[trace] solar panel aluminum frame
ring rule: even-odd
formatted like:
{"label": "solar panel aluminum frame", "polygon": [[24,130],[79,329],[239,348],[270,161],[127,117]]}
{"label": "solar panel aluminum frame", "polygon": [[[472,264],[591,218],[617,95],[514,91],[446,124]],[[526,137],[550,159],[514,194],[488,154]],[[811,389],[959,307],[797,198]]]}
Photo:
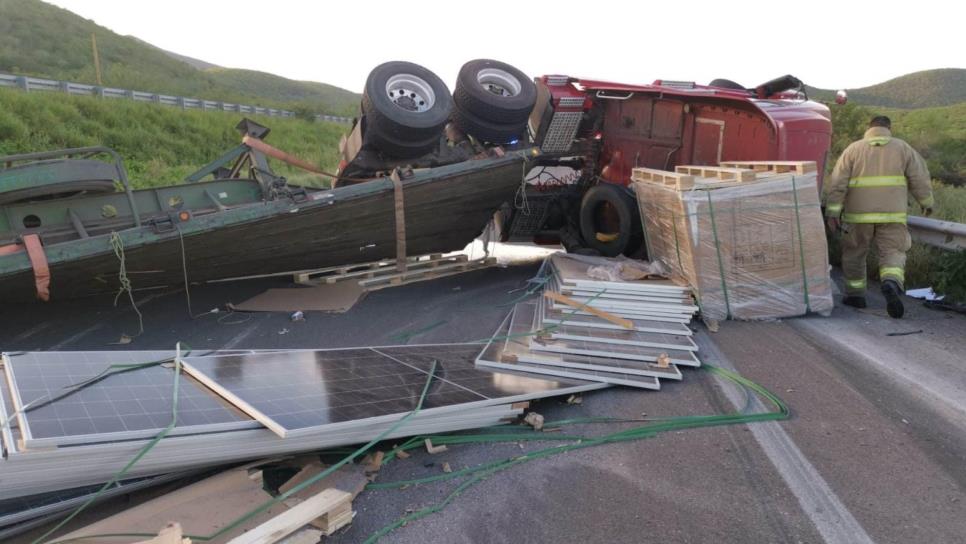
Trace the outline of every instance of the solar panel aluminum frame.
{"label": "solar panel aluminum frame", "polygon": [[[586,267],[585,271],[590,265],[564,255],[555,254],[550,257],[550,265],[554,275],[558,277],[562,285],[571,285],[583,289],[591,289],[596,290],[605,289],[617,291],[640,292],[658,292],[687,294],[691,290],[687,287],[677,285],[670,281],[658,283],[645,280],[611,281],[603,280],[588,277],[576,277],[572,275],[568,276],[566,266],[561,260],[565,259]],[[585,273],[580,273],[579,276],[585,276]]]}
{"label": "solar panel aluminum frame", "polygon": [[[162,431],[164,427],[117,432],[38,438],[32,436],[28,416],[30,409],[24,410],[25,405],[16,386],[16,375],[9,354],[3,353],[2,357],[11,399],[14,406],[20,432],[20,446],[25,449],[37,449],[63,446],[153,438]],[[253,420],[235,422],[195,425],[177,426],[171,429],[169,436],[189,435],[259,428],[262,424]],[[180,379],[192,379],[183,375]]]}
{"label": "solar panel aluminum frame", "polygon": [[[544,304],[543,323],[555,325],[572,325],[597,329],[620,330],[628,330],[620,325],[605,320],[597,316],[584,316],[575,312],[555,311],[549,308]],[[688,326],[682,323],[650,321],[658,326],[640,325],[647,320],[631,320],[634,324],[633,330],[640,332],[647,332],[685,336],[692,336],[693,332]]]}
{"label": "solar panel aluminum frame", "polygon": [[656,378],[652,381],[621,378],[618,373],[607,371],[581,371],[562,367],[551,367],[523,362],[517,363],[509,363],[495,362],[481,359],[476,363],[480,366],[500,370],[506,370],[585,380],[590,380],[613,385],[620,385],[651,390],[660,390],[660,383]]}
{"label": "solar panel aluminum frame", "polygon": [[[359,426],[361,424],[377,424],[394,421],[405,415],[405,413],[391,414],[338,422],[304,428],[290,429],[274,420],[255,407],[233,394],[229,394],[225,399],[234,404],[240,409],[255,418],[282,438],[296,437],[343,430]],[[558,389],[548,390],[535,394],[520,394],[507,397],[487,398],[477,401],[424,409],[419,413],[433,416],[446,414],[456,411],[471,410],[501,404],[514,403],[552,396],[567,395],[586,391],[590,389],[587,385],[582,384]],[[220,393],[223,389],[217,381],[192,365],[192,358],[188,357],[183,362],[185,371],[214,391]],[[405,366],[428,375],[430,374],[422,369],[380,352],[378,348],[365,348]],[[364,348],[336,348],[338,349],[311,350],[325,352],[357,350]],[[466,388],[435,375],[434,379],[446,382],[462,389]],[[212,359],[232,356],[210,356],[205,359]]]}
{"label": "solar panel aluminum frame", "polygon": [[[526,317],[516,314],[521,307],[530,304],[523,303],[515,306],[513,311],[506,317],[494,334],[494,342],[489,343],[487,348],[476,359],[476,365],[488,368],[593,381],[615,385],[620,385],[653,390],[660,390],[660,381],[652,376],[629,375],[619,371],[603,370],[579,370],[562,367],[545,366],[520,361],[520,356],[527,351],[526,342],[519,339],[519,334],[525,334],[528,326],[520,324],[516,319]],[[503,355],[509,355],[513,362],[503,362]],[[505,338],[500,346],[499,338]]]}
{"label": "solar panel aluminum frame", "polygon": [[[189,468],[199,468],[263,457],[311,451],[366,442],[382,434],[397,422],[393,421],[340,433],[324,433],[320,435],[282,439],[267,429],[259,429],[167,438],[163,439],[134,466],[126,476],[133,477],[149,476]],[[95,484],[108,480],[130,461],[149,441],[137,441],[75,446],[25,453],[0,466],[0,499],[4,499]],[[465,413],[426,417],[421,412],[406,424],[387,435],[388,439],[500,425],[521,414],[523,410],[509,405],[501,405]]]}
{"label": "solar panel aluminum frame", "polygon": [[[8,421],[9,418],[14,415],[7,412],[7,401],[10,388],[5,371],[5,365],[0,357],[0,370],[3,374],[0,378],[6,386],[0,388],[0,406],[0,463],[10,455],[14,455],[19,451],[19,446],[15,438],[11,428],[12,420]],[[13,405],[12,399],[9,399],[12,407]]]}
{"label": "solar panel aluminum frame", "polygon": [[[583,327],[577,325],[563,324],[545,328],[543,324],[543,317],[546,307],[546,300],[541,296],[536,302],[536,306],[533,312],[532,330],[546,330],[546,334],[552,339],[571,340],[630,346],[645,347],[681,351],[698,351],[698,347],[690,336],[684,335],[674,335],[686,340],[686,344],[673,344],[661,342],[661,338],[653,339],[643,335],[650,335],[659,333],[644,333],[622,329],[595,329]],[[629,333],[638,338],[632,339],[615,338],[615,336],[623,333]]]}
{"label": "solar panel aluminum frame", "polygon": [[60,502],[52,503],[0,516],[0,527],[5,527],[41,517],[54,515],[71,509],[84,503],[96,496],[98,502],[102,501],[111,497],[158,485],[169,482],[195,474],[197,471],[188,471],[165,474],[141,479],[120,481],[117,485],[108,488],[101,492],[95,491],[69,498]]}

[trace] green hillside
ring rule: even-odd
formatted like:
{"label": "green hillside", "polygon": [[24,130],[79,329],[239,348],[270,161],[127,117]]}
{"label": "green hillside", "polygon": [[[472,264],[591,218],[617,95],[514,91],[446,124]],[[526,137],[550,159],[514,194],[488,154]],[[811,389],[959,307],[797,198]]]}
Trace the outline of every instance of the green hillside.
{"label": "green hillside", "polygon": [[[163,105],[119,100],[107,100],[50,93],[26,93],[11,89],[0,89],[0,155],[33,152],[63,148],[103,145],[113,148],[123,157],[133,184],[138,188],[176,183],[192,172],[240,142],[240,135],[233,129],[242,116],[227,112],[184,111]],[[337,144],[347,126],[290,118],[250,116],[272,130],[266,141],[328,171],[334,170],[337,162]],[[294,182],[323,186],[323,180],[318,177],[273,161],[271,167]]]}
{"label": "green hillside", "polygon": [[[871,86],[855,89],[847,89],[850,103],[867,106],[910,109],[953,105],[966,101],[966,69],[958,68],[946,68],[911,73]],[[807,90],[811,98],[822,101],[834,101],[835,91],[808,87]]]}
{"label": "green hillside", "polygon": [[36,0],[0,0],[0,71],[94,84],[96,80],[91,47],[91,33],[96,34],[104,85],[137,90],[293,109],[299,105],[310,111],[351,116],[357,111],[360,98],[358,94],[330,85],[295,81],[265,73],[244,70],[224,69],[200,70],[162,50],[131,37],[122,36],[64,9]]}

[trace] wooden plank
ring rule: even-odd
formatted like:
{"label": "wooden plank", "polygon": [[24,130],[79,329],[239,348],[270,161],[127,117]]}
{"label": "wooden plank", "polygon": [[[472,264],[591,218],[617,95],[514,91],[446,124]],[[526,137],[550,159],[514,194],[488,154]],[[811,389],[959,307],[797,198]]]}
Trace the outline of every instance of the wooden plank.
{"label": "wooden plank", "polygon": [[[299,271],[293,274],[295,284],[316,285],[320,283],[333,283],[348,279],[373,277],[381,272],[398,273],[396,261],[383,260],[355,265],[332,267],[314,270]],[[429,268],[435,268],[442,264],[450,264],[468,261],[468,256],[464,254],[443,257],[440,253],[407,258],[407,270]]]}
{"label": "wooden plank", "polygon": [[575,301],[571,298],[556,292],[547,290],[543,292],[546,298],[586,311],[596,316],[621,326],[626,329],[633,329],[634,325],[630,320],[622,318],[580,302]]}
{"label": "wooden plank", "polygon": [[158,536],[148,540],[138,542],[137,544],[191,544],[192,541],[188,538],[184,538],[181,526],[177,522],[172,522],[165,526],[158,534]]}
{"label": "wooden plank", "polygon": [[798,174],[804,174],[817,171],[817,164],[813,161],[724,161],[719,164],[724,167],[728,167],[750,169],[756,172],[773,172],[777,174],[791,172]]}
{"label": "wooden plank", "polygon": [[359,284],[367,290],[377,290],[382,288],[435,279],[488,267],[496,264],[496,259],[491,257],[470,261],[466,261],[443,265],[439,265],[428,269],[412,270],[400,273],[385,274],[377,275],[371,278],[360,280]]}
{"label": "wooden plank", "polygon": [[333,489],[327,489],[246,533],[231,540],[228,544],[272,544],[308,524],[314,519],[340,507],[351,500],[351,494]]}
{"label": "wooden plank", "polygon": [[682,173],[672,172],[654,169],[638,167],[632,170],[632,180],[641,182],[652,183],[671,187],[680,190],[690,189],[694,184],[694,176]]}
{"label": "wooden plank", "polygon": [[675,168],[676,173],[692,175],[697,177],[718,179],[724,181],[753,181],[757,178],[753,170],[734,167],[716,167],[708,166],[680,165]]}

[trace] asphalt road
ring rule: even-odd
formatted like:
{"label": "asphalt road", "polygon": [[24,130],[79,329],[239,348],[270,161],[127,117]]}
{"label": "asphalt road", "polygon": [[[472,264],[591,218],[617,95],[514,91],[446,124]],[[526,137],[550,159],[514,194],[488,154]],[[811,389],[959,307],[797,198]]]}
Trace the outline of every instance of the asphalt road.
{"label": "asphalt road", "polygon": [[[668,433],[644,440],[582,449],[517,465],[467,489],[442,511],[396,529],[383,541],[411,543],[586,542],[963,542],[966,530],[966,319],[923,309],[910,301],[909,319],[898,321],[885,317],[881,301],[873,297],[870,311],[837,308],[831,318],[812,317],[765,323],[724,322],[717,333],[698,332],[704,361],[735,370],[777,393],[790,406],[791,418],[783,422],[694,429]],[[110,297],[24,306],[5,306],[0,319],[0,347],[5,350],[170,349],[178,339],[195,348],[304,348],[484,340],[493,333],[536,265],[491,269],[372,293],[346,315],[307,314],[306,321],[292,322],[285,314],[210,314],[190,320],[183,291],[137,294],[146,330],[129,345],[114,345],[122,335],[137,332],[136,316],[122,300],[115,309]],[[660,393],[617,388],[585,394],[582,406],[551,399],[532,406],[549,420],[593,416],[647,418],[722,413],[754,407],[745,395],[706,371],[687,369],[682,383],[665,382]],[[359,542],[408,511],[438,503],[458,485],[452,482],[362,493],[355,503],[357,516],[350,528],[327,541],[341,543]],[[459,445],[440,455],[421,452],[383,467],[378,480],[385,482],[439,474],[444,461],[456,470],[549,447],[551,442]],[[192,288],[191,303],[195,314],[241,300],[285,281],[254,281]],[[635,424],[568,425],[563,432],[597,435]],[[924,331],[906,336],[886,336],[887,332]],[[103,512],[128,503],[113,501]]]}

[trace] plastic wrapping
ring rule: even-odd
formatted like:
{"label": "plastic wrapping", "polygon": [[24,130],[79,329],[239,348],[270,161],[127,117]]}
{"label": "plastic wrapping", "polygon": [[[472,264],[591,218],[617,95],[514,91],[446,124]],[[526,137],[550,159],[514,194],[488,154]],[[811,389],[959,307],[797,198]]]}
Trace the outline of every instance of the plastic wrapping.
{"label": "plastic wrapping", "polygon": [[600,280],[617,282],[622,281],[631,281],[652,278],[668,278],[670,274],[666,266],[659,262],[650,262],[631,259],[621,255],[614,258],[589,256],[574,254],[560,254],[561,258],[566,258],[574,260],[590,265],[587,269],[587,275],[591,278]]}
{"label": "plastic wrapping", "polygon": [[687,191],[653,181],[634,183],[651,260],[663,263],[670,269],[671,277],[691,285],[704,318],[759,320],[795,316],[813,312],[827,315],[833,308],[827,246],[815,173],[805,174],[759,174],[755,181],[703,184]]}

